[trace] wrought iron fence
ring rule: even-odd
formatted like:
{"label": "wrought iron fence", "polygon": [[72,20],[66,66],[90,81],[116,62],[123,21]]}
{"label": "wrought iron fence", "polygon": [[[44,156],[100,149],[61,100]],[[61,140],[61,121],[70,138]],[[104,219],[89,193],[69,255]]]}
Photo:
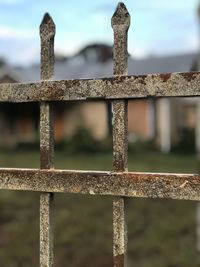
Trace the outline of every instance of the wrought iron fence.
{"label": "wrought iron fence", "polygon": [[[60,192],[67,193],[109,195],[113,196],[113,266],[118,267],[125,266],[127,236],[125,215],[126,197],[159,198],[166,198],[192,200],[200,201],[200,175],[190,174],[173,174],[151,173],[128,172],[127,141],[127,100],[135,98],[162,97],[185,96],[200,96],[200,72],[186,73],[156,74],[137,76],[127,76],[128,71],[127,62],[128,58],[127,47],[127,34],[130,23],[130,16],[124,4],[120,2],[112,18],[112,26],[114,33],[114,48],[113,52],[114,62],[113,78],[53,81],[54,65],[54,47],[55,25],[51,17],[46,13],[40,26],[41,46],[41,82],[32,83],[0,84],[0,102],[29,102],[34,101],[40,103],[40,169],[0,169],[0,189],[36,191],[41,192],[40,201],[40,267],[53,267],[53,259],[52,217],[53,203],[53,193]],[[52,117],[52,101],[68,101],[91,100],[98,99],[103,101],[112,100],[113,124],[113,170],[105,172],[95,171],[83,171],[59,170],[54,168],[54,149]]]}

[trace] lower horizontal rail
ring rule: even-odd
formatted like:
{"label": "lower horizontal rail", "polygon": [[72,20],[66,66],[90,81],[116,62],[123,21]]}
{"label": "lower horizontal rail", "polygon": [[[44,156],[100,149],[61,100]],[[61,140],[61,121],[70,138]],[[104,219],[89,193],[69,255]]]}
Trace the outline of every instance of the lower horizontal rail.
{"label": "lower horizontal rail", "polygon": [[170,174],[152,173],[122,172],[118,173],[114,172],[79,171],[58,170],[52,169],[48,170],[32,169],[0,169],[0,189],[19,190],[49,192],[57,192],[76,193],[119,196],[134,197],[165,198],[193,200],[200,201],[200,175],[190,174]]}

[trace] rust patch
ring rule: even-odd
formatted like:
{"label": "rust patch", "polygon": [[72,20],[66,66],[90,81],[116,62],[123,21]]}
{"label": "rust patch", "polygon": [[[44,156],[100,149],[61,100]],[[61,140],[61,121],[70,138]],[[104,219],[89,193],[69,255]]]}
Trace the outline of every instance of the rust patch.
{"label": "rust patch", "polygon": [[189,82],[195,79],[197,75],[197,73],[195,72],[189,72],[187,73],[180,73],[180,74],[183,78]]}
{"label": "rust patch", "polygon": [[[51,81],[45,80],[41,82],[31,83],[0,84],[0,102],[24,102],[57,101],[76,101],[90,99],[101,99],[110,100],[143,98],[151,96],[157,97],[162,96],[170,97],[187,96],[200,96],[200,91],[199,87],[200,79],[200,72],[194,72],[192,73],[156,74],[136,76],[129,76],[119,75],[112,78],[89,79],[71,80]],[[51,71],[46,71],[49,75]],[[187,82],[191,82],[189,87]],[[173,79],[169,79],[172,75]],[[167,90],[168,87],[171,90]]]}
{"label": "rust patch", "polygon": [[171,77],[171,73],[167,73],[165,74],[160,74],[160,78],[161,78],[163,82],[167,82],[170,78]]}
{"label": "rust patch", "polygon": [[124,254],[115,256],[114,257],[113,261],[114,259],[114,267],[124,267]]}
{"label": "rust patch", "polygon": [[[106,195],[134,197],[162,198],[166,198],[194,200],[200,201],[200,175],[170,174],[147,173],[109,172],[71,171],[49,169],[51,170],[27,169],[0,169],[0,189],[20,190],[24,190],[46,192],[54,192],[77,193],[88,194],[91,192],[101,195]],[[120,253],[116,253],[115,255],[122,254]],[[118,211],[115,215],[118,216]]]}

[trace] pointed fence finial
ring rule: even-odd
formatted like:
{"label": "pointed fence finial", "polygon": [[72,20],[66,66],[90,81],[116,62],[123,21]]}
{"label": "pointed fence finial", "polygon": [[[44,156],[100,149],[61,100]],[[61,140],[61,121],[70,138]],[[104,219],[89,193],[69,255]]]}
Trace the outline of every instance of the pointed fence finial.
{"label": "pointed fence finial", "polygon": [[[53,245],[52,226],[52,215],[53,195],[50,193],[42,193],[40,197],[40,266],[53,267],[54,263]],[[40,165],[41,169],[49,169],[54,167],[54,142],[53,119],[52,104],[45,102],[41,102],[40,105]],[[41,51],[41,80],[47,80],[52,78],[54,73],[54,47],[55,25],[50,15],[46,12],[40,25]]]}
{"label": "pointed fence finial", "polygon": [[128,29],[130,25],[130,15],[124,3],[120,2],[117,7],[116,10],[113,15],[112,18],[111,22],[114,33],[114,45],[113,49],[114,69],[114,75],[127,75],[127,62],[128,58],[127,45],[127,35]]}
{"label": "pointed fence finial", "polygon": [[119,2],[117,6],[116,10],[113,15],[112,18],[112,27],[119,26],[123,26],[128,29],[130,25],[130,15],[124,3],[120,2]]}
{"label": "pointed fence finial", "polygon": [[[127,105],[127,101],[121,100],[116,100],[112,102],[113,124],[113,170],[117,172],[123,172],[128,170],[128,163],[127,165],[128,157],[128,124]],[[113,74],[116,76],[127,75],[128,71],[127,63],[128,59],[127,44],[127,37],[128,29],[130,25],[130,16],[124,4],[123,3],[119,3],[115,12],[112,18],[111,22],[114,33],[113,61]],[[126,223],[125,198],[119,197],[114,199],[113,204],[113,262],[115,267],[124,267],[126,263],[126,254],[127,240]]]}
{"label": "pointed fence finial", "polygon": [[54,73],[54,39],[56,28],[56,27],[53,20],[50,15],[47,12],[44,16],[42,21],[40,25],[40,29],[41,47],[41,78],[42,80],[51,79]]}
{"label": "pointed fence finial", "polygon": [[41,38],[50,37],[54,37],[55,35],[55,25],[53,20],[49,14],[50,13],[45,13],[45,14],[40,25],[40,32]]}

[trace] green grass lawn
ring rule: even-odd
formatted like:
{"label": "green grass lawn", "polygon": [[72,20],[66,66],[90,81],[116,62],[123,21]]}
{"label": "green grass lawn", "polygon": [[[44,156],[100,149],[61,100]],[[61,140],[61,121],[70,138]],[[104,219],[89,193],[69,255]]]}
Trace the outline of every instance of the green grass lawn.
{"label": "green grass lawn", "polygon": [[[129,171],[136,171],[159,172],[178,172],[185,173],[192,172],[197,172],[198,167],[195,155],[180,155],[174,154],[166,155],[156,152],[147,152],[143,153],[129,153],[129,158],[128,163],[129,167]],[[77,154],[79,155],[64,153],[66,152],[55,152],[55,167],[63,169],[71,169],[94,170],[112,170],[112,157],[111,153]],[[35,168],[39,168],[39,153],[35,151],[30,152],[26,151],[16,151],[12,152],[6,151],[8,152],[0,152],[0,167],[10,167]]]}
{"label": "green grass lawn", "polygon": [[[128,215],[129,242],[128,247],[130,266],[145,267],[189,267],[198,266],[197,259],[195,233],[195,219],[196,203],[189,201],[134,199],[127,199]],[[54,219],[55,229],[54,233],[55,239],[55,258],[56,266],[91,267],[96,267],[112,266],[112,197],[89,196],[66,194],[55,194],[55,208]],[[1,191],[0,198],[0,267],[26,267],[39,266],[39,197],[39,193]],[[166,172],[198,173],[198,166],[194,156],[190,155],[163,155],[159,153],[130,153],[129,158],[129,171]],[[56,151],[55,158],[56,168],[69,169],[108,170],[112,168],[112,156],[108,153],[104,154],[76,155]],[[18,167],[35,168],[39,167],[39,154],[35,152],[0,152],[0,167]]]}

